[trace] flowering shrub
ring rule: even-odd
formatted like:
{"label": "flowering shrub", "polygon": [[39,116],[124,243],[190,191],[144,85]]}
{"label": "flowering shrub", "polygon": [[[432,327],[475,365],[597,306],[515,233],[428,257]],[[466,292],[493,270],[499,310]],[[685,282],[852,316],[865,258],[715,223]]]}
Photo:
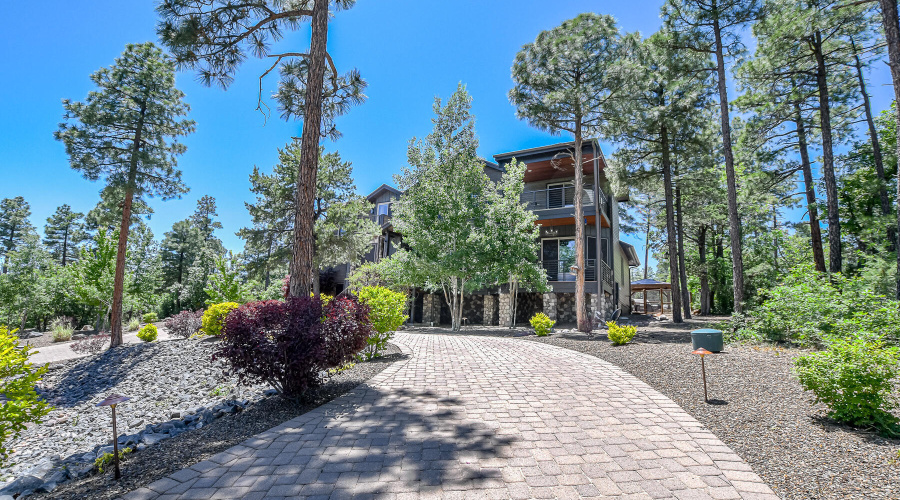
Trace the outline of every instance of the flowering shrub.
{"label": "flowering shrub", "polygon": [[900,372],[900,354],[897,347],[886,347],[881,339],[865,335],[860,335],[853,338],[835,339],[826,350],[799,357],[795,362],[795,373],[804,389],[813,392],[816,402],[823,402],[829,409],[828,416],[838,421],[861,427],[874,427],[886,435],[893,436],[900,435],[897,418],[892,412],[897,406],[896,398],[893,394],[895,380]]}
{"label": "flowering shrub", "polygon": [[617,325],[613,320],[606,323],[608,330],[608,339],[615,345],[624,345],[631,341],[636,334],[636,326],[623,326]]}
{"label": "flowering shrub", "polygon": [[369,347],[366,351],[365,358],[371,359],[379,355],[386,347],[394,332],[405,322],[408,317],[405,313],[407,301],[407,297],[404,293],[395,292],[387,288],[379,286],[369,286],[361,289],[358,295],[360,301],[370,308],[369,317],[375,331],[368,338]]}
{"label": "flowering shrub", "polygon": [[5,462],[9,452],[5,445],[26,429],[26,424],[40,421],[50,411],[50,407],[36,393],[35,386],[47,370],[47,365],[36,367],[28,362],[31,346],[17,346],[18,339],[15,334],[16,330],[11,331],[5,326],[0,326],[0,392],[5,400],[0,406],[0,463]]}
{"label": "flowering shrub", "polygon": [[324,305],[320,298],[289,298],[284,301],[273,300],[246,304],[228,314],[221,342],[214,354],[214,359],[223,359],[227,361],[232,372],[237,374],[241,383],[248,384],[258,381],[267,382],[281,394],[288,397],[298,397],[308,389],[320,385],[322,373],[344,365],[366,346],[368,337],[372,331],[368,316],[368,307],[352,298],[336,297]]}
{"label": "flowering shrub", "polygon": [[194,312],[185,310],[166,319],[164,325],[169,334],[184,338],[188,338],[198,332],[202,326],[203,311],[198,311]]}
{"label": "flowering shrub", "polygon": [[70,345],[71,349],[77,352],[87,354],[93,354],[102,351],[104,346],[110,344],[110,336],[107,334],[101,334],[97,335],[91,335]]}
{"label": "flowering shrub", "polygon": [[158,331],[156,326],[152,324],[148,324],[141,328],[137,335],[138,338],[145,342],[152,342],[156,340],[158,336]]}
{"label": "flowering shrub", "polygon": [[241,306],[234,302],[226,302],[212,305],[205,311],[202,317],[201,332],[206,335],[217,336],[221,334],[225,323],[225,320],[229,312]]}
{"label": "flowering shrub", "polygon": [[555,324],[555,320],[551,320],[547,315],[541,312],[534,315],[530,320],[530,325],[534,328],[536,336],[545,336],[549,334]]}

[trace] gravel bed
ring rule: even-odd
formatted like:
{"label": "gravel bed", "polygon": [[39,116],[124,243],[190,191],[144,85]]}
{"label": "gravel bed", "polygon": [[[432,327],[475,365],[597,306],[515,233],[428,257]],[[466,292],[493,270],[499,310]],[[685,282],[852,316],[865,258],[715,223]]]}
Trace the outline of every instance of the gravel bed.
{"label": "gravel bed", "polygon": [[900,493],[900,440],[883,438],[875,433],[838,424],[826,418],[824,405],[812,405],[810,395],[803,390],[791,373],[793,360],[805,351],[764,346],[726,346],[726,351],[706,357],[706,364],[710,405],[704,402],[699,356],[691,355],[689,330],[711,325],[709,320],[694,320],[678,326],[668,323],[653,323],[639,328],[634,341],[626,346],[613,346],[602,333],[590,338],[583,334],[571,332],[542,337],[526,336],[529,341],[541,342],[593,355],[623,368],[676,402],[737,453],[784,499],[899,499]]}
{"label": "gravel bed", "polygon": [[[236,377],[223,374],[222,365],[209,360],[216,341],[179,340],[126,346],[88,357],[52,365],[38,390],[56,409],[40,424],[32,426],[12,445],[14,465],[1,471],[5,480],[54,462],[54,471],[43,473],[60,475],[60,484],[46,498],[112,498],[203,460],[256,434],[312,409],[346,392],[382,370],[399,357],[399,350],[394,346],[380,359],[358,364],[333,376],[321,387],[301,401],[291,402],[277,396],[266,385],[236,386]],[[126,443],[139,450],[123,462],[123,479],[115,483],[109,473],[98,475],[89,469],[92,458],[111,449],[111,411],[94,405],[113,391],[133,398],[117,407],[120,446]],[[67,476],[60,472],[60,463],[65,463]]]}

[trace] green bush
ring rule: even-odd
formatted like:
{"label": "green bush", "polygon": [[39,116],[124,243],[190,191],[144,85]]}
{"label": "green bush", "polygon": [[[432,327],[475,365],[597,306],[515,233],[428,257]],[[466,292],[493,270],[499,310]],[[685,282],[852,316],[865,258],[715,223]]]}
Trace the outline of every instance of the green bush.
{"label": "green bush", "polygon": [[145,323],[153,323],[159,320],[156,313],[154,312],[149,312],[142,315],[142,321]]}
{"label": "green bush", "polygon": [[838,421],[861,427],[873,427],[887,435],[900,435],[898,428],[898,418],[891,413],[897,406],[896,397],[891,394],[900,369],[900,358],[897,347],[886,347],[882,338],[862,334],[849,338],[835,339],[826,350],[799,357],[795,362],[794,371],[804,389],[813,392],[816,402],[824,403],[829,409],[828,416]]}
{"label": "green bush", "polygon": [[15,330],[9,331],[7,327],[0,325],[0,392],[6,400],[0,406],[0,464],[6,462],[9,452],[5,445],[26,429],[26,424],[39,422],[51,409],[45,401],[41,400],[35,390],[35,386],[40,382],[42,375],[48,370],[48,364],[37,368],[28,362],[31,347],[26,345],[19,347]]}
{"label": "green bush", "polygon": [[63,342],[70,341],[74,333],[74,329],[68,319],[64,318],[55,318],[50,325],[50,330],[52,333],[52,338],[53,342]]}
{"label": "green bush", "polygon": [[202,319],[200,332],[204,335],[215,336],[221,335],[225,323],[225,319],[229,312],[240,307],[240,304],[233,302],[227,302],[211,305],[204,313]]}
{"label": "green bush", "polygon": [[530,319],[530,324],[534,329],[536,336],[547,336],[555,325],[555,320],[551,320],[547,315],[541,312],[536,314]]}
{"label": "green bush", "polygon": [[148,324],[141,328],[137,335],[138,338],[145,342],[152,342],[156,340],[158,335],[158,331],[156,326],[152,324]]}
{"label": "green bush", "polygon": [[371,359],[379,355],[386,347],[393,334],[408,318],[406,314],[407,296],[403,293],[396,292],[382,286],[366,286],[358,292],[359,301],[369,307],[369,319],[375,331],[368,337],[368,347],[364,353],[366,359]]}
{"label": "green bush", "polygon": [[826,346],[832,339],[856,336],[861,332],[880,332],[889,343],[900,343],[900,310],[898,302],[874,293],[866,282],[860,278],[847,279],[838,274],[828,275],[816,272],[811,266],[799,266],[786,276],[784,282],[769,290],[763,290],[759,293],[765,299],[745,317],[736,317],[732,322],[729,334],[729,340],[789,342],[805,346]]}
{"label": "green bush", "polygon": [[624,326],[617,325],[613,320],[606,323],[608,330],[608,339],[615,345],[624,345],[631,341],[636,334],[636,327],[628,325]]}
{"label": "green bush", "polygon": [[130,331],[129,332],[138,330],[140,327],[140,320],[137,318],[133,318],[127,323],[126,327],[126,331]]}

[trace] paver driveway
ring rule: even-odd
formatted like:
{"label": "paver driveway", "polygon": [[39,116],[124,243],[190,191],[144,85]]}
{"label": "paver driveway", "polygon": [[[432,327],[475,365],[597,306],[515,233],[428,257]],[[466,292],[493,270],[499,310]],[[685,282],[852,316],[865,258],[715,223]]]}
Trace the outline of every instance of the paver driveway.
{"label": "paver driveway", "polygon": [[206,460],[129,494],[126,498],[204,499],[209,498],[437,498],[566,498],[589,497],[649,498],[777,498],[745,462],[672,401],[615,366],[588,355],[522,339],[400,333],[395,340],[409,356],[346,395]]}

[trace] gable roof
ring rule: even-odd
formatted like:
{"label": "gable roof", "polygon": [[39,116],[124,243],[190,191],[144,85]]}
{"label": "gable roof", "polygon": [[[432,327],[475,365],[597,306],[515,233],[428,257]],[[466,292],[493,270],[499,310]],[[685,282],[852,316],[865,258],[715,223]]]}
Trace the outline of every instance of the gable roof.
{"label": "gable roof", "polygon": [[386,184],[382,184],[366,197],[368,201],[372,201],[385,191],[389,192],[398,196],[402,195],[402,192],[395,188]]}
{"label": "gable roof", "polygon": [[640,261],[637,254],[636,250],[634,246],[623,241],[619,240],[619,244],[625,255],[627,259],[629,267],[635,267],[640,266]]}
{"label": "gable roof", "polygon": [[[493,155],[494,161],[501,163],[506,160],[510,160],[514,157],[521,161],[529,157],[546,155],[548,153],[553,153],[571,148],[575,145],[574,141],[569,141],[543,146],[514,151]],[[582,145],[583,149],[593,147],[600,151],[599,142],[595,139],[584,139]]]}

